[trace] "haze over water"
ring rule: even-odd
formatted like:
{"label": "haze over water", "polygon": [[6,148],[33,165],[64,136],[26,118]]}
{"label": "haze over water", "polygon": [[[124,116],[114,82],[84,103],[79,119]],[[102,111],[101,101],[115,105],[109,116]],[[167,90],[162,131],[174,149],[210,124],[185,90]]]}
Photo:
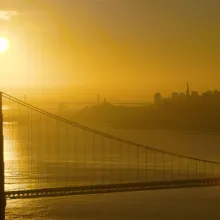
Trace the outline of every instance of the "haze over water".
{"label": "haze over water", "polygon": [[[66,118],[80,123],[91,124],[97,129],[124,139],[162,150],[192,157],[216,161],[220,161],[220,137],[219,133],[220,87],[220,1],[214,0],[50,0],[1,0],[0,9],[0,90],[31,104]],[[68,126],[58,120],[25,107],[8,98],[4,111],[4,131],[6,191],[16,190],[39,189],[46,187],[61,187],[116,183],[122,182],[170,179],[174,177],[182,179],[186,177],[186,159],[180,167],[175,160],[170,173],[170,155],[163,161],[162,154],[157,154],[159,163],[155,166],[155,152],[143,147],[140,151],[117,142],[108,142],[108,138]],[[149,219],[153,220],[168,219],[219,219],[219,186],[206,189],[190,189],[155,191],[105,195],[96,195],[7,201],[7,219],[53,219]],[[192,176],[207,177],[204,171],[212,168],[195,163],[193,167]],[[194,90],[200,93],[209,90],[204,96],[199,96],[194,100],[191,94]],[[159,103],[152,104],[155,93],[159,94]],[[180,92],[185,99],[174,100]],[[184,87],[189,82],[190,91]],[[90,121],[92,113],[97,117]],[[173,93],[174,99],[168,98]],[[118,103],[131,103],[122,105]]]}
{"label": "haze over water", "polygon": [[131,0],[111,1],[87,0],[83,1],[73,0],[35,0],[31,5],[22,0],[3,0],[0,8],[8,13],[0,14],[0,35],[9,39],[10,49],[5,54],[0,56],[1,64],[1,86],[9,91],[15,88],[23,88],[22,95],[28,95],[34,89],[36,94],[43,98],[44,92],[59,90],[55,93],[62,98],[73,93],[81,97],[94,97],[98,94],[109,99],[119,98],[124,99],[141,99],[151,100],[154,93],[160,90],[165,96],[172,92],[185,90],[185,82],[189,81],[195,90],[219,89],[219,52],[220,16],[218,12],[219,2],[214,0],[209,1],[203,0],[198,3],[196,0],[188,1],[135,1]]}

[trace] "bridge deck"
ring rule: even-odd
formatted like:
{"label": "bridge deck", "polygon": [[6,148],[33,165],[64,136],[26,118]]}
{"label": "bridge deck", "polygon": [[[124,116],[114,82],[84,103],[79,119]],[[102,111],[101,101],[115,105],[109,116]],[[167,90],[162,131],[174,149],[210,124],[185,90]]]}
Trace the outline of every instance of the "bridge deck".
{"label": "bridge deck", "polygon": [[49,188],[32,190],[12,191],[6,192],[6,198],[9,199],[33,198],[45,197],[62,196],[72,195],[91,194],[107,193],[120,192],[137,191],[148,190],[169,189],[180,188],[199,187],[216,186],[220,186],[220,178],[207,178],[206,179],[202,179],[180,180],[167,181],[147,182],[133,183],[115,184],[101,185],[85,186],[75,187],[53,188]]}

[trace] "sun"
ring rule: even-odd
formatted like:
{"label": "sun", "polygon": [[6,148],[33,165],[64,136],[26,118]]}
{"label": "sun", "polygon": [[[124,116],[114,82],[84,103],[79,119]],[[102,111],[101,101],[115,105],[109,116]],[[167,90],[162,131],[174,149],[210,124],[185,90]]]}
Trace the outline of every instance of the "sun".
{"label": "sun", "polygon": [[9,43],[7,39],[3,37],[0,37],[0,53],[2,53],[6,51],[7,51],[8,47],[9,47]]}

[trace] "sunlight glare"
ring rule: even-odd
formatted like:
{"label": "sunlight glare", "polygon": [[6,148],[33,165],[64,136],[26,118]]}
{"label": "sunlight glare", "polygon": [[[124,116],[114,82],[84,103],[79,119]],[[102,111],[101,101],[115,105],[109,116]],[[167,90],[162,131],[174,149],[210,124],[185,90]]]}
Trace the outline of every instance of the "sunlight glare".
{"label": "sunlight glare", "polygon": [[8,48],[9,47],[9,43],[7,39],[3,37],[0,37],[0,53],[1,53],[5,52]]}

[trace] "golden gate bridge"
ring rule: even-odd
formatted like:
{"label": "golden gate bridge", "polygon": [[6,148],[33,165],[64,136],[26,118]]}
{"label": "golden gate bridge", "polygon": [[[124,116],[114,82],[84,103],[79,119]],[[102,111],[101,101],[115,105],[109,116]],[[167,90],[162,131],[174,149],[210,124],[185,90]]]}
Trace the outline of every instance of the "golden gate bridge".
{"label": "golden gate bridge", "polygon": [[[209,186],[220,185],[220,163],[213,161],[186,156],[154,148],[140,144],[96,130],[68,120],[43,110],[16,98],[5,93],[0,93],[1,117],[1,143],[0,154],[1,164],[0,175],[1,181],[0,185],[1,195],[1,210],[5,210],[3,200],[12,199],[47,197],[99,193],[105,193],[176,188]],[[4,219],[4,211],[1,211],[1,219]]]}

